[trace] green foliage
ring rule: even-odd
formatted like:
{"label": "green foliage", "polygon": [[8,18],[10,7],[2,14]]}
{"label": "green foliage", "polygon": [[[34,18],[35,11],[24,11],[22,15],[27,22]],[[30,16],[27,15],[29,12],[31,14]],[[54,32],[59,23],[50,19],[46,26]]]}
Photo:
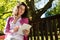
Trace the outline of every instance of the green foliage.
{"label": "green foliage", "polygon": [[17,1],[13,0],[14,1],[6,0],[0,0],[0,31],[4,31],[3,30],[5,26],[7,17],[13,15],[10,13],[6,13],[12,11],[13,7],[17,4]]}
{"label": "green foliage", "polygon": [[5,9],[5,7],[4,6],[0,6],[0,13],[3,13]]}
{"label": "green foliage", "polygon": [[58,0],[57,4],[56,2],[56,7],[52,10],[54,10],[53,13],[56,14],[60,14],[60,1]]}

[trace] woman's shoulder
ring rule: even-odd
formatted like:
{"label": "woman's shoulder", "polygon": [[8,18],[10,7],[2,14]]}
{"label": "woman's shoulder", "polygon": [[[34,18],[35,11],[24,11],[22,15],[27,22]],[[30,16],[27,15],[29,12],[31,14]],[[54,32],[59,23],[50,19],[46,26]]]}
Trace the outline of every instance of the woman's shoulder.
{"label": "woman's shoulder", "polygon": [[12,18],[14,17],[10,16],[6,19],[9,20],[14,19]]}
{"label": "woman's shoulder", "polygon": [[29,20],[28,18],[22,18],[24,21]]}
{"label": "woman's shoulder", "polygon": [[22,21],[25,23],[29,23],[29,19],[27,18],[22,18]]}

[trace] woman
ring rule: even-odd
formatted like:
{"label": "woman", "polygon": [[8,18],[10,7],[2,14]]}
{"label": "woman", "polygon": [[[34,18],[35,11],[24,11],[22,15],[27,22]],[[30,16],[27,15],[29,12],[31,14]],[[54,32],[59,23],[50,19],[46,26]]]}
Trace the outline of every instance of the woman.
{"label": "woman", "polygon": [[[28,24],[28,20],[27,16],[28,12],[27,7],[23,2],[20,4],[19,4],[14,8],[13,12],[12,16],[13,15],[12,17],[8,17],[5,28],[4,33],[6,34],[5,39],[5,40],[13,40],[15,36],[15,39],[18,40],[28,40],[27,37],[29,33],[30,30],[25,30],[27,29],[23,30],[24,35],[20,34],[17,33],[19,28],[20,27],[22,27],[20,26],[24,24],[24,23]],[[11,37],[11,38],[10,39],[10,37]],[[7,38],[8,39],[6,39],[6,38]]]}

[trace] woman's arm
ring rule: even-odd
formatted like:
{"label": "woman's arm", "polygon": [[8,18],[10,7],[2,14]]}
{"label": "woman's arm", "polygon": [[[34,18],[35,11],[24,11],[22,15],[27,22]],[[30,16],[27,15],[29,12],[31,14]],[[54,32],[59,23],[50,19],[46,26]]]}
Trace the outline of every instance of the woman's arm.
{"label": "woman's arm", "polygon": [[[29,30],[24,29],[26,30],[23,30],[24,35],[27,36],[28,36],[30,32],[30,28]],[[24,21],[24,23],[28,24],[29,23],[29,19],[27,18],[25,18]]]}
{"label": "woman's arm", "polygon": [[10,30],[10,24],[9,23],[11,19],[11,17],[8,17],[7,20],[4,30],[4,34],[11,33],[14,31],[12,30]]}
{"label": "woman's arm", "polygon": [[8,19],[7,17],[7,21],[4,29],[4,34],[11,33],[13,33],[18,31],[18,27],[17,26],[13,29],[10,29],[10,24],[9,23],[12,18],[13,17],[9,17]]}
{"label": "woman's arm", "polygon": [[9,25],[10,18],[7,18],[7,20],[4,30],[4,34],[9,33],[10,27],[10,23]]}

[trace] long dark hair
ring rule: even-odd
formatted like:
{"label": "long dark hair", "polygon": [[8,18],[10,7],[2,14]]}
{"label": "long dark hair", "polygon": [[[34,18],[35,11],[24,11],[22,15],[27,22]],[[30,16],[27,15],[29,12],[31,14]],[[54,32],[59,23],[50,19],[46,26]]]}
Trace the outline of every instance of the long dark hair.
{"label": "long dark hair", "polygon": [[28,16],[28,10],[27,5],[23,2],[17,4],[20,4],[18,5],[17,6],[18,10],[21,5],[25,6],[25,11],[23,15],[20,16],[23,18],[27,18]]}

